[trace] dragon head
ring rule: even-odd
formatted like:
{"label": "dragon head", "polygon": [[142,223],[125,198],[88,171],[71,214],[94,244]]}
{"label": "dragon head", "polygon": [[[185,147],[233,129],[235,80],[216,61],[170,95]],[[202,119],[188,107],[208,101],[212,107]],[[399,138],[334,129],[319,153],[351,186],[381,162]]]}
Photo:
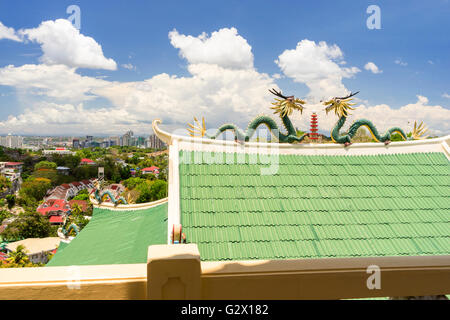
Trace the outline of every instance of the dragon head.
{"label": "dragon head", "polygon": [[282,95],[281,91],[277,91],[274,89],[268,91],[281,99],[275,98],[276,102],[271,103],[275,106],[270,108],[276,111],[273,112],[276,114],[278,113],[281,117],[288,116],[292,114],[293,110],[298,110],[301,114],[304,108],[303,106],[306,102],[293,96],[286,96]]}
{"label": "dragon head", "polygon": [[331,111],[334,110],[336,115],[340,117],[344,116],[346,118],[349,114],[349,110],[356,110],[350,106],[356,105],[354,104],[356,103],[351,103],[349,102],[353,100],[351,97],[356,95],[359,91],[355,93],[350,93],[350,94],[344,97],[335,97],[327,101],[323,102],[326,107],[325,110],[327,114]]}

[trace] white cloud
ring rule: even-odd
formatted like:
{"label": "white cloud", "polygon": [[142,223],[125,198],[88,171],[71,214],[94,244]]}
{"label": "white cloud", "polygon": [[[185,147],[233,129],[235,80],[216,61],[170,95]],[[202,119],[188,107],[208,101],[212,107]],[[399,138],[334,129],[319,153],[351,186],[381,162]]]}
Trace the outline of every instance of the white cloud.
{"label": "white cloud", "polygon": [[210,126],[218,126],[227,120],[242,125],[253,116],[261,112],[269,112],[271,98],[267,88],[276,87],[272,79],[266,74],[259,73],[253,69],[229,69],[210,64],[196,64],[187,66],[191,77],[178,77],[165,74],[160,74],[144,81],[121,83],[113,83],[109,86],[96,89],[95,93],[110,100],[114,105],[129,109],[139,114],[141,119],[149,121],[157,117],[162,117],[166,122],[185,123],[192,120],[193,116],[205,116]]}
{"label": "white cloud", "polygon": [[86,36],[80,33],[68,20],[62,19],[58,19],[54,21],[44,21],[36,28],[22,30],[18,31],[21,35],[25,36],[31,41],[39,43],[43,52],[41,59],[42,62],[49,65],[56,64],[63,64],[70,67],[113,70],[117,70],[117,64],[113,59],[109,59],[104,56],[101,46],[91,37]]}
{"label": "white cloud", "polygon": [[442,97],[450,99],[450,94],[446,93],[442,94]]}
{"label": "white cloud", "polygon": [[246,123],[259,113],[271,114],[270,105],[272,98],[266,89],[277,86],[268,75],[259,73],[253,69],[227,69],[216,65],[202,64],[188,66],[191,76],[187,77],[178,77],[165,74],[160,74],[144,81],[119,83],[100,80],[100,84],[90,89],[88,93],[111,100],[112,107],[99,109],[85,109],[68,104],[63,105],[52,103],[45,104],[39,103],[18,116],[12,117],[0,123],[0,129],[7,128],[15,132],[38,132],[42,134],[49,133],[80,132],[96,132],[100,133],[119,132],[131,127],[137,132],[149,133],[151,121],[156,118],[162,118],[166,124],[172,124],[171,129],[181,129],[186,132],[186,124],[192,121],[193,116],[205,116],[208,128],[216,128],[225,122],[233,122],[245,129]]}
{"label": "white cloud", "polygon": [[[187,122],[191,122],[193,116],[205,116],[208,128],[216,128],[223,123],[232,122],[245,129],[249,121],[259,114],[269,114],[279,121],[270,108],[273,97],[266,90],[273,87],[278,88],[274,82],[276,75],[272,76],[259,72],[252,67],[232,68],[229,63],[224,65],[210,61],[192,64],[188,58],[189,76],[180,77],[163,73],[142,81],[120,82],[79,75],[76,70],[65,65],[38,65],[8,66],[0,69],[0,85],[13,86],[20,93],[24,92],[35,99],[24,112],[0,122],[0,132],[10,131],[37,134],[98,133],[115,134],[131,128],[137,133],[151,133],[151,120],[161,117],[166,125],[171,123],[170,130],[178,128],[185,132]],[[313,93],[318,92],[322,96],[322,87],[330,95],[343,94],[347,91],[341,81],[360,71],[356,68],[342,68],[337,64],[343,56],[339,47],[305,40],[295,50],[285,51],[280,57],[279,62],[284,74],[308,85]],[[439,106],[429,106],[426,97],[418,96],[418,102],[394,109],[386,105],[369,106],[359,105],[353,113],[344,129],[355,119],[364,117],[372,120],[381,132],[393,125],[407,128],[416,120],[425,122],[434,134],[449,133],[449,110]],[[295,126],[303,130],[309,128],[310,112],[315,109],[319,115],[319,129],[329,132],[337,120],[334,115],[324,116],[324,105],[307,104],[303,116],[296,111],[291,117]],[[98,108],[86,108],[84,102],[98,97],[110,100],[110,106]],[[235,61],[244,61],[250,51],[241,51],[242,57]],[[293,66],[288,65],[290,61],[294,61]],[[305,62],[307,66],[298,66]]]}
{"label": "white cloud", "polygon": [[139,122],[133,114],[124,109],[114,108],[85,109],[82,104],[75,106],[71,104],[60,104],[41,102],[26,110],[21,114],[17,116],[9,116],[7,120],[0,122],[0,132],[14,130],[14,132],[19,132],[27,134],[71,134],[83,132],[108,133],[112,134],[117,130],[125,131],[131,127],[139,126]]}
{"label": "white cloud", "polygon": [[434,65],[434,62],[432,60],[428,60],[427,63],[429,64]]}
{"label": "white cloud", "polygon": [[15,30],[13,28],[7,27],[1,22],[0,23],[0,40],[3,39],[7,39],[19,42],[23,41],[16,35],[16,34]]}
{"label": "white cloud", "polygon": [[379,69],[378,66],[374,65],[376,64],[372,62],[368,62],[364,67],[366,70],[370,71],[375,74],[382,73],[382,70]]}
{"label": "white cloud", "polygon": [[43,64],[39,65],[29,64],[18,67],[9,65],[0,69],[0,85],[12,86],[20,90],[24,93],[58,99],[58,100],[81,101],[92,99],[92,91],[96,88],[104,86],[108,84],[106,81],[86,76],[82,76],[76,73],[74,68],[70,68],[64,65],[47,65]]}
{"label": "white cloud", "polygon": [[251,51],[251,47],[243,37],[239,35],[235,28],[224,28],[217,31],[213,32],[209,38],[205,32],[197,37],[179,34],[175,29],[169,33],[169,39],[174,47],[180,49],[179,55],[186,59],[191,64],[207,63],[208,64],[216,64],[224,68],[243,69],[253,67],[253,55]]}
{"label": "white cloud", "polygon": [[409,64],[406,62],[402,61],[402,59],[398,58],[400,59],[396,59],[394,62],[399,65],[402,66],[406,66]]}
{"label": "white cloud", "polygon": [[323,41],[317,44],[313,41],[305,39],[297,43],[296,49],[286,50],[275,61],[287,77],[293,78],[295,82],[303,83],[307,85],[310,90],[309,97],[318,100],[333,96],[346,94],[348,91],[342,83],[342,78],[351,78],[361,70],[355,67],[347,68],[340,67],[338,63],[342,63],[343,53],[337,45],[329,45]]}
{"label": "white cloud", "polygon": [[122,64],[121,66],[126,69],[131,70],[136,70],[136,66],[134,66],[130,63],[126,63],[128,64]]}

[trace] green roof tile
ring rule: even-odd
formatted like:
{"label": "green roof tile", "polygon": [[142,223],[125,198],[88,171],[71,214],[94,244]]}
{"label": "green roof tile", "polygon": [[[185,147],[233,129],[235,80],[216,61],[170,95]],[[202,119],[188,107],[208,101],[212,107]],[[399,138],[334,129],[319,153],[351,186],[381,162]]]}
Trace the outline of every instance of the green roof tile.
{"label": "green roof tile", "polygon": [[[181,220],[188,241],[197,243],[203,260],[291,259],[297,258],[347,257],[450,254],[450,163],[442,153],[423,153],[365,156],[319,156],[279,155],[279,171],[274,175],[261,175],[261,162],[247,155],[235,154],[211,154],[209,158],[198,152],[180,151],[183,159],[198,159],[196,163],[180,163],[180,196]],[[214,163],[210,160],[219,158],[240,159],[239,165],[230,161],[226,164]]]}
{"label": "green roof tile", "polygon": [[150,208],[132,211],[125,211],[102,209],[94,208],[93,217],[84,229],[68,244],[64,248],[64,250],[59,250],[46,266],[96,265],[111,264],[122,264],[147,263],[148,246],[155,244],[163,244],[167,242],[167,203]]}

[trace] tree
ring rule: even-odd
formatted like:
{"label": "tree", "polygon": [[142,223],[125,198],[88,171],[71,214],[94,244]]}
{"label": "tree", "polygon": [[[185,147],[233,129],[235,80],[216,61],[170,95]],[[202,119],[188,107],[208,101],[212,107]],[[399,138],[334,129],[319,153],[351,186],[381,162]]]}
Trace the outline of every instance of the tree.
{"label": "tree", "polygon": [[30,263],[30,261],[26,253],[26,248],[22,245],[18,245],[15,251],[11,251],[8,256],[10,257],[7,259],[8,263],[14,264],[18,266],[24,266]]}
{"label": "tree", "polygon": [[129,189],[130,190],[135,189],[137,185],[138,185],[144,182],[146,180],[138,177],[131,177],[124,181],[123,180],[123,185]]}
{"label": "tree", "polygon": [[19,193],[22,197],[29,197],[33,198],[37,201],[39,201],[43,199],[47,192],[47,190],[51,188],[51,182],[49,179],[43,178],[31,178],[24,182]]}
{"label": "tree", "polygon": [[47,237],[52,235],[54,231],[48,219],[40,214],[36,212],[26,212],[19,215],[19,217],[8,225],[2,234],[3,239],[13,240],[31,238],[42,238]]}
{"label": "tree", "polygon": [[11,217],[12,215],[11,213],[6,210],[0,210],[0,224],[2,224],[3,220]]}
{"label": "tree", "polygon": [[143,181],[136,186],[136,190],[140,193],[138,199],[137,197],[136,203],[143,203],[150,202],[152,198],[151,187],[153,183],[153,181],[142,179],[141,180]]}
{"label": "tree", "polygon": [[135,203],[143,203],[158,200],[163,198],[167,196],[167,182],[162,180],[148,181],[150,180],[143,180],[143,182],[136,186],[136,190],[140,192],[140,194]]}
{"label": "tree", "polygon": [[161,199],[167,196],[167,191],[168,185],[166,181],[160,180],[155,180],[150,189],[151,193],[151,201],[153,201]]}
{"label": "tree", "polygon": [[11,186],[11,182],[5,177],[4,176],[0,176],[0,192],[4,192],[8,190]]}
{"label": "tree", "polygon": [[15,195],[11,194],[7,195],[5,196],[7,197],[5,197],[7,201],[8,205],[8,209],[12,209],[10,208],[14,207],[16,198],[15,199]]}
{"label": "tree", "polygon": [[57,164],[54,162],[45,161],[41,161],[35,165],[35,170],[46,169],[55,169],[57,168]]}

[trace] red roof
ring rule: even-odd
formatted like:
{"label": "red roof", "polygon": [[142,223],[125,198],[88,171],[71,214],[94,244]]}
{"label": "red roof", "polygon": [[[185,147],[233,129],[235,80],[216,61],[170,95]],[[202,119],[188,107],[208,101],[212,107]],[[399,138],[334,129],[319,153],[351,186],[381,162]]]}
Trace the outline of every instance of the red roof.
{"label": "red roof", "polygon": [[86,158],[82,158],[84,159],[81,159],[82,164],[83,162],[86,163],[93,163],[94,161],[90,159]]}
{"label": "red roof", "polygon": [[63,223],[63,218],[60,216],[52,216],[49,218],[49,222],[52,223]]}
{"label": "red roof", "polygon": [[78,186],[77,187],[81,185],[81,183],[79,182],[72,182],[70,183],[74,186]]}
{"label": "red roof", "polygon": [[63,148],[59,147],[61,148],[56,148],[56,150],[60,151],[65,150],[67,149]]}
{"label": "red roof", "polygon": [[88,205],[87,201],[83,200],[71,200],[68,202],[70,207],[71,207],[71,209],[73,204],[77,204],[82,208],[83,212],[87,210]]}
{"label": "red roof", "polygon": [[5,260],[9,257],[5,254],[6,253],[1,252],[0,253],[0,261]]}
{"label": "red roof", "polygon": [[155,166],[150,166],[152,167],[149,167],[141,169],[141,171],[159,171],[159,168]]}
{"label": "red roof", "polygon": [[51,199],[49,200],[48,200],[42,204],[37,208],[37,212],[41,213],[43,215],[47,215],[51,212],[57,211],[62,210],[60,211],[66,212],[71,209],[70,208],[65,206],[68,205],[68,202],[62,199]]}
{"label": "red roof", "polygon": [[24,163],[20,162],[7,162],[5,165],[12,166],[21,165]]}

